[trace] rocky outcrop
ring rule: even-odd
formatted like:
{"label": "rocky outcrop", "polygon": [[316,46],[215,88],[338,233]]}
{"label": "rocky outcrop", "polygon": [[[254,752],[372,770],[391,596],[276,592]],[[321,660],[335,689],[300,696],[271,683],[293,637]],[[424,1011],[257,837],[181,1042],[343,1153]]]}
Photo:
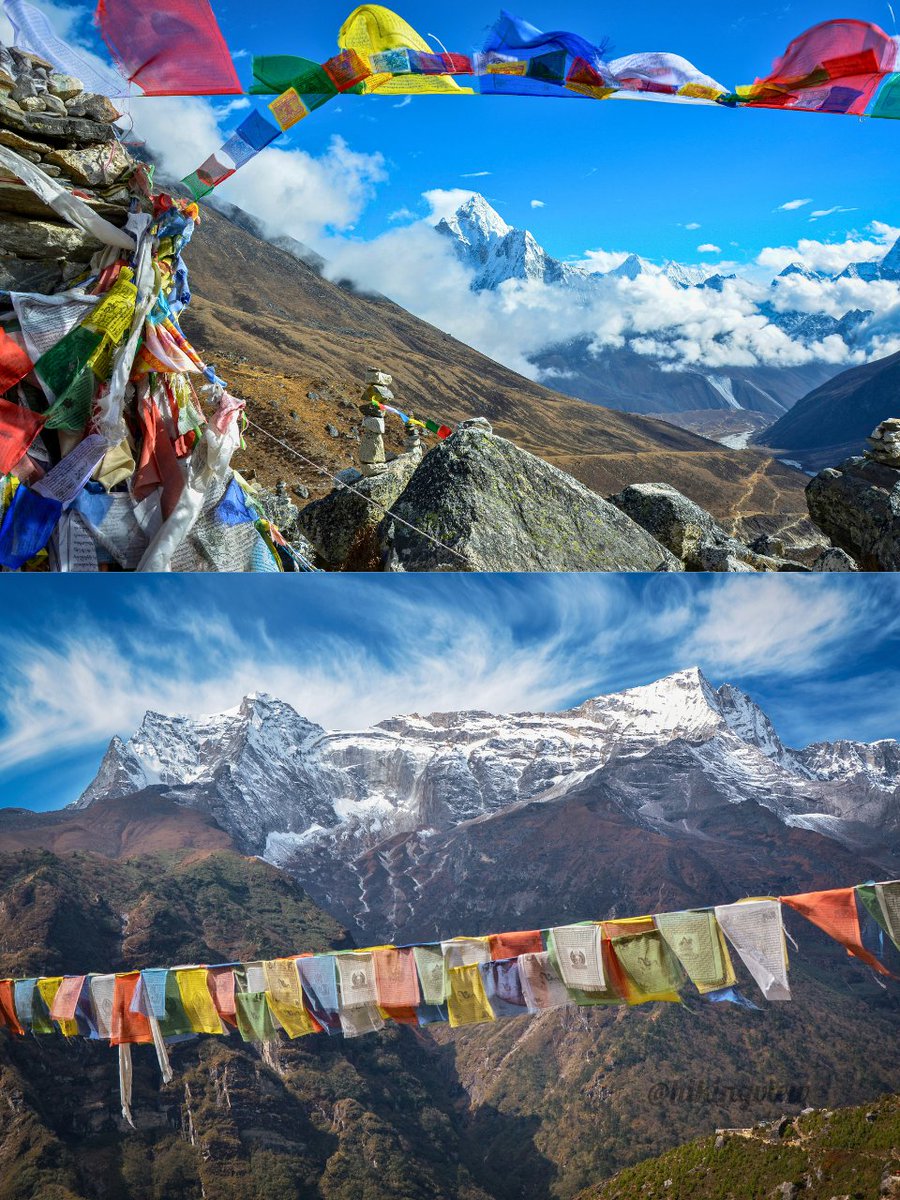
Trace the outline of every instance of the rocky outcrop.
{"label": "rocky outcrop", "polygon": [[389,571],[475,571],[498,572],[555,571],[680,571],[679,561],[641,526],[568,475],[493,433],[487,421],[464,422],[457,431],[428,454],[391,510],[408,525],[387,515],[379,527],[382,551]]}
{"label": "rocky outcrop", "polygon": [[722,529],[711,515],[670,485],[662,483],[633,484],[610,498],[610,502],[649,532],[679,560],[687,571],[724,572],[795,571],[804,570],[801,564],[751,549]]}
{"label": "rocky outcrop", "polygon": [[298,515],[295,527],[311,543],[322,566],[333,570],[374,569],[380,564],[381,552],[376,532],[386,510],[392,507],[412,478],[421,460],[421,454],[407,453],[381,466],[379,473],[366,477],[356,469],[343,470],[337,477],[339,484],[329,495],[303,508]]}
{"label": "rocky outcrop", "polygon": [[[0,146],[7,147],[65,185],[76,189],[81,197],[104,218],[119,226],[125,223],[132,195],[130,184],[136,168],[111,125],[120,116],[108,98],[85,93],[80,80],[59,73],[37,56],[0,45]],[[0,289],[51,292],[77,278],[101,246],[93,237],[65,223],[9,171],[0,167]]]}
{"label": "rocky outcrop", "polygon": [[894,418],[880,424],[869,440],[866,456],[849,458],[837,468],[824,469],[807,487],[807,501],[811,517],[836,546],[849,555],[863,570],[900,571],[900,419]]}

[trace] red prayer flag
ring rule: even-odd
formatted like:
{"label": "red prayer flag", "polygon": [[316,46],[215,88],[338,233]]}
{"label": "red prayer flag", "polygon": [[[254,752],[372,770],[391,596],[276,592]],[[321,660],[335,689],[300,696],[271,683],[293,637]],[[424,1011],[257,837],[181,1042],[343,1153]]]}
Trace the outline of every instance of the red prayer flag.
{"label": "red prayer flag", "polygon": [[793,908],[845,947],[849,954],[860,959],[879,973],[890,976],[891,974],[862,944],[855,888],[847,888],[782,897],[783,903]]}
{"label": "red prayer flag", "polygon": [[33,365],[26,351],[0,327],[0,395],[4,394],[13,387],[32,370]]}
{"label": "red prayer flag", "polygon": [[153,1041],[149,1021],[145,1015],[131,1010],[134,994],[141,977],[140,971],[115,976],[114,986],[110,1044],[115,1046],[125,1044],[144,1044]]}
{"label": "red prayer flag", "polygon": [[164,519],[170,515],[183,492],[184,478],[180,469],[175,449],[170,439],[156,403],[152,398],[148,398],[141,411],[143,430],[143,443],[140,461],[133,482],[133,493],[137,500],[143,499],[158,486],[162,487],[161,507]]}
{"label": "red prayer flag", "polygon": [[155,0],[147,4],[134,4],[132,0],[98,0],[96,16],[102,36],[121,72],[147,95],[237,95],[243,92],[230,54],[208,0]]}
{"label": "red prayer flag", "polygon": [[44,417],[34,413],[25,407],[0,399],[0,475],[8,475],[23,458],[44,424]]}
{"label": "red prayer flag", "polygon": [[232,1025],[236,1025],[237,1021],[235,1001],[235,981],[233,969],[229,967],[211,968],[207,974],[207,983],[216,1010],[220,1018]]}
{"label": "red prayer flag", "polygon": [[495,934],[489,936],[489,943],[492,960],[496,961],[512,958],[516,958],[523,954],[536,953],[542,953],[544,949],[542,937],[540,931],[529,931]]}
{"label": "red prayer flag", "polygon": [[77,1006],[85,980],[86,976],[73,976],[63,978],[54,998],[50,1010],[51,1018],[58,1021],[74,1019]]}
{"label": "red prayer flag", "polygon": [[14,1000],[14,985],[12,980],[0,980],[0,1024],[20,1036],[24,1036],[25,1031],[17,1016]]}

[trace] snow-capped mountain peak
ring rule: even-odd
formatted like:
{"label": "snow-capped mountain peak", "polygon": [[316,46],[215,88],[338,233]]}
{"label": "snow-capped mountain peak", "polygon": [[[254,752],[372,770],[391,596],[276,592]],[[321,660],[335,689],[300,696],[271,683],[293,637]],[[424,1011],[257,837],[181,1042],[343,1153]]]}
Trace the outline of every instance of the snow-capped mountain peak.
{"label": "snow-capped mountain peak", "polygon": [[474,194],[459,207],[453,215],[441,222],[453,234],[470,245],[476,246],[485,242],[504,238],[512,231],[512,227],[508,225],[484,197],[479,194]]}

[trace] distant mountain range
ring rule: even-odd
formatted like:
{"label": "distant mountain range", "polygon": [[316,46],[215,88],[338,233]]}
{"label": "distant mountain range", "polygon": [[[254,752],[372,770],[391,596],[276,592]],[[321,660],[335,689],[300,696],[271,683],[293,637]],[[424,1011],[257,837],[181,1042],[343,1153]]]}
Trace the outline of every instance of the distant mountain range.
{"label": "distant mountain range", "polygon": [[887,358],[851,369],[824,384],[799,401],[793,409],[757,437],[757,441],[798,462],[806,469],[815,470],[837,465],[850,456],[862,454],[867,438],[884,419],[900,416],[900,352]]}
{"label": "distant mountain range", "polygon": [[[578,854],[577,840],[591,837],[578,815],[586,804],[621,828],[622,845],[659,838],[714,861],[722,847],[806,831],[818,862],[849,851],[891,861],[900,849],[900,743],[822,743],[797,751],[784,746],[766,714],[748,697],[728,684],[715,690],[700,672],[692,669],[644,687],[594,699],[567,713],[501,716],[475,712],[398,717],[361,732],[328,732],[272,697],[252,696],[230,711],[200,720],[149,713],[129,741],[112,740],[96,777],[72,811],[162,786],[167,799],[209,815],[244,849],[288,870],[333,914],[369,939],[439,936],[483,908],[482,920],[496,920],[497,895],[473,888],[483,853],[523,903],[522,839],[551,824],[556,855]],[[529,918],[546,925],[554,902],[594,910],[605,890],[598,882],[594,899],[527,885]],[[448,892],[448,873],[469,879],[474,893]],[[536,841],[528,854],[543,854]]]}
{"label": "distant mountain range", "polygon": [[[802,397],[834,376],[840,367],[818,360],[801,366],[703,369],[703,365],[672,370],[672,362],[659,360],[630,348],[602,349],[583,336],[561,345],[549,346],[531,357],[545,380],[566,394],[626,411],[663,413],[709,409],[743,409],[779,417]],[[591,272],[575,264],[561,262],[547,253],[529,231],[510,227],[481,195],[474,195],[435,227],[438,233],[450,241],[461,264],[472,272],[474,291],[494,291],[510,280],[531,281],[561,287],[587,304],[609,280],[633,281],[643,276],[664,277],[678,289],[721,290],[735,275],[724,276],[707,267],[667,262],[661,267],[633,253],[609,272]],[[772,282],[769,296],[757,304],[758,315],[797,342],[809,347],[833,335],[841,338],[849,348],[856,346],[873,313],[853,308],[839,317],[786,308],[784,282],[797,275],[820,281],[842,278],[900,283],[900,240],[877,262],[853,263],[838,275],[811,272],[798,263],[791,264]],[[664,342],[673,331],[658,330],[653,335]]]}

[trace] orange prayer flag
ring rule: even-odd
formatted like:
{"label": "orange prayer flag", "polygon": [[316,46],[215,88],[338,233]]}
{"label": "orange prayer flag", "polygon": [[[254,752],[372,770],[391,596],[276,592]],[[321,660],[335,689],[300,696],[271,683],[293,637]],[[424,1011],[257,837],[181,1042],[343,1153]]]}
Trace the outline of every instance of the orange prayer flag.
{"label": "orange prayer flag", "polygon": [[374,952],[373,956],[375,969],[377,997],[379,1006],[392,1010],[414,1010],[420,1002],[420,995],[417,971],[412,949],[400,950],[392,948]]}
{"label": "orange prayer flag", "polygon": [[0,1024],[20,1036],[24,1036],[25,1031],[17,1016],[14,1000],[14,985],[12,979],[0,980]]}
{"label": "orange prayer flag", "polygon": [[855,888],[840,889],[780,897],[781,901],[794,909],[845,947],[849,954],[860,959],[879,973],[890,976],[891,972],[878,961],[862,944]]}
{"label": "orange prayer flag", "polygon": [[140,1044],[152,1042],[152,1034],[149,1022],[145,1015],[130,1011],[135,991],[141,977],[140,971],[116,976],[114,984],[110,1045]]}
{"label": "orange prayer flag", "polygon": [[0,475],[9,474],[24,456],[44,425],[44,417],[32,412],[26,407],[0,399]]}
{"label": "orange prayer flag", "polygon": [[489,940],[492,961],[496,961],[518,957],[523,954],[542,953],[544,949],[542,937],[540,931],[529,931],[525,932],[515,932],[490,935]]}
{"label": "orange prayer flag", "polygon": [[235,982],[234,971],[231,967],[211,968],[207,976],[208,987],[216,1010],[220,1018],[232,1025],[237,1025],[235,998]]}
{"label": "orange prayer flag", "polygon": [[0,328],[0,394],[4,393],[13,387],[33,369],[32,361],[26,352],[17,341]]}
{"label": "orange prayer flag", "polygon": [[86,976],[70,976],[64,977],[57,991],[50,1009],[50,1017],[57,1021],[69,1021],[74,1019],[77,1006],[85,980]]}

